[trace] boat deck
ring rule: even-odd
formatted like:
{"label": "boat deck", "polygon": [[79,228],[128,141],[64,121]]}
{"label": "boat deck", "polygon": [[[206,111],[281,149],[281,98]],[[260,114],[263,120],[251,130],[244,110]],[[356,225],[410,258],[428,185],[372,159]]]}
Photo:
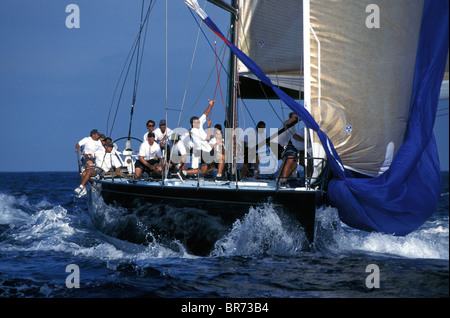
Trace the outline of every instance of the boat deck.
{"label": "boat deck", "polygon": [[264,191],[276,191],[291,192],[316,191],[316,190],[302,186],[293,186],[286,188],[282,188],[277,185],[277,181],[273,179],[264,179],[258,180],[251,178],[244,179],[239,181],[222,181],[216,182],[212,179],[186,179],[184,182],[177,178],[163,179],[135,179],[115,177],[107,177],[100,179],[102,183],[113,183],[127,185],[132,184],[136,186],[151,187],[165,187],[193,189],[194,188],[225,190],[237,190],[241,189],[257,191],[259,190]]}

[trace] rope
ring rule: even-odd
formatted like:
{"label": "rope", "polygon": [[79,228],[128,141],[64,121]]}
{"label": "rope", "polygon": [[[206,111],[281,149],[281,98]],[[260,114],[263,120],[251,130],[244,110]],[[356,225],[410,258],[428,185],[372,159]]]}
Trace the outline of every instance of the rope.
{"label": "rope", "polygon": [[[196,54],[200,33],[200,29],[199,27],[197,34],[194,50],[193,55],[191,61],[190,68],[183,98],[178,120],[177,127],[180,127],[181,115],[183,111],[187,93],[188,88],[190,83],[190,79]],[[205,1],[205,7],[206,5],[206,0]],[[203,21],[200,22],[203,23]]]}
{"label": "rope", "polygon": [[[129,53],[127,57],[118,80],[113,96],[111,103],[106,125],[107,127],[106,132],[108,132],[109,125],[112,109],[119,85],[122,79],[123,78],[123,81],[119,97],[117,103],[116,109],[109,134],[111,136],[117,117],[119,108],[123,94],[125,86],[131,67],[132,63],[140,42],[143,27],[147,24],[146,32],[144,37],[146,37],[148,25],[148,21],[150,13],[154,7],[155,1],[151,0],[149,5],[144,19],[141,23],[139,31],[133,43]],[[141,61],[139,64],[139,73],[135,75],[135,88],[139,80],[140,68],[142,64],[142,58],[143,54],[141,54]],[[131,118],[133,113],[133,109],[131,112]],[[124,79],[123,76],[126,69]],[[136,96],[134,93],[134,100]],[[138,91],[136,89],[135,93]],[[145,38],[144,43],[145,45]],[[141,15],[142,18],[142,12]]]}
{"label": "rope", "polygon": [[[225,72],[228,77],[229,75],[223,63],[224,62],[219,59],[221,58],[217,59],[218,57],[217,52],[214,48],[207,36],[201,27],[201,26],[196,17],[193,13],[191,9],[189,11],[194,20],[197,24],[201,32],[209,45],[211,49],[214,53],[216,57],[216,60],[220,62],[221,67]],[[208,78],[199,95],[192,106],[188,113],[186,115],[181,122],[179,120],[179,123],[183,123],[192,111],[195,106],[203,93],[211,77],[213,72],[217,69],[216,65],[214,65]],[[225,48],[225,44],[224,43],[223,48]],[[224,55],[225,57],[225,53],[224,51]],[[229,35],[229,30],[228,33]],[[223,96],[222,99],[223,101]]]}
{"label": "rope", "polygon": [[[145,25],[147,26],[145,31],[144,38],[144,42],[142,46],[142,53],[140,47],[141,38],[143,27],[144,0],[142,0],[141,15],[140,28],[137,45],[136,65],[135,72],[135,77],[134,82],[133,93],[132,106],[130,112],[130,121],[129,126],[128,139],[130,139],[131,135],[132,123],[134,111],[134,107],[136,102],[137,92],[138,85],[140,77],[140,73],[142,64],[143,52],[144,51],[146,34],[147,34],[148,23]],[[141,54],[141,58],[139,60],[139,58],[140,53]]]}
{"label": "rope", "polygon": [[[215,100],[217,98],[215,98],[217,91],[217,90],[220,86],[220,92],[222,103],[224,110],[225,116],[228,123],[229,121],[227,115],[223,93],[220,80],[220,76],[221,74],[222,68],[219,69],[218,67],[217,60],[218,54],[217,56],[216,43],[215,41],[215,51],[216,61],[215,65],[216,67],[216,71],[218,75],[218,77],[215,90],[213,99]],[[223,50],[223,55],[221,63],[222,64],[225,57],[226,50]],[[211,111],[209,115],[209,119],[211,119],[212,113],[212,108]]]}

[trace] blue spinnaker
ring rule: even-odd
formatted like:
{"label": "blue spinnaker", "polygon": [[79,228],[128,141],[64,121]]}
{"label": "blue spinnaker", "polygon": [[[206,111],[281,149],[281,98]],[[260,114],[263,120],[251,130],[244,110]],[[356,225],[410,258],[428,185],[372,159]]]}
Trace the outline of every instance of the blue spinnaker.
{"label": "blue spinnaker", "polygon": [[390,167],[385,173],[375,178],[346,178],[342,180],[331,180],[328,189],[328,199],[338,208],[340,217],[342,221],[352,227],[368,231],[375,231],[399,235],[405,235],[421,226],[433,213],[437,209],[441,186],[441,179],[439,159],[433,129],[439,96],[439,92],[444,74],[449,43],[449,0],[426,0],[424,6],[415,69],[412,100],[409,120],[405,138]]}
{"label": "blue spinnaker", "polygon": [[348,176],[330,139],[320,128],[308,111],[271,82],[261,69],[246,55],[226,39],[211,19],[205,15],[201,16],[204,21],[218,36],[222,38],[234,54],[265,84],[271,87],[278,96],[304,121],[305,125],[316,132],[325,150],[334,179],[329,182],[327,195],[330,203],[337,207],[342,221],[352,227],[367,231],[374,231],[399,235],[405,235],[416,229],[426,221],[437,208],[441,185],[440,167],[433,129],[442,80],[444,73],[448,48],[449,0],[425,0],[417,55],[410,115],[405,139],[388,170],[379,176],[371,178],[356,178]]}

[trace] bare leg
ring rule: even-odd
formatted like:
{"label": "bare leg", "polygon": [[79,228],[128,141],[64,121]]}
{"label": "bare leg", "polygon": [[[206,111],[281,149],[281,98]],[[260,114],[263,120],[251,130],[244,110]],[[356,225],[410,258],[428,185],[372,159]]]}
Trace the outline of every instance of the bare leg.
{"label": "bare leg", "polygon": [[138,168],[135,168],[135,178],[140,178],[142,174],[142,169],[140,167],[136,167]]}
{"label": "bare leg", "polygon": [[83,171],[81,178],[81,185],[84,186],[86,185],[90,178],[96,175],[96,172],[94,168],[87,168],[87,169]]}
{"label": "bare leg", "polygon": [[294,172],[297,167],[297,162],[293,159],[295,158],[287,158],[282,172],[282,177],[280,181],[282,182],[286,182],[287,177],[288,177]]}

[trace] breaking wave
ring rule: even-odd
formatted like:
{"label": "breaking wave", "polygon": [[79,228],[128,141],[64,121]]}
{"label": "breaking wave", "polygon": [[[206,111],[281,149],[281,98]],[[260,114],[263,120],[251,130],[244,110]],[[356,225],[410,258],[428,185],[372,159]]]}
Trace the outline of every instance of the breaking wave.
{"label": "breaking wave", "polygon": [[[193,258],[197,257],[186,246],[186,242],[152,231],[139,215],[126,213],[122,208],[107,206],[101,203],[97,203],[95,215],[88,216],[85,210],[75,208],[70,214],[64,206],[53,206],[45,200],[34,203],[30,203],[26,196],[17,197],[6,194],[0,194],[0,251],[55,251],[69,253],[76,256],[109,260],[115,260],[177,257],[182,258]],[[352,229],[340,222],[336,209],[328,207],[319,210],[316,217],[316,232],[314,245],[310,246],[301,227],[280,212],[270,202],[251,209],[242,219],[236,221],[231,228],[225,228],[217,219],[207,220],[216,236],[212,238],[212,251],[206,256],[213,257],[263,255],[298,255],[307,251],[322,253],[349,253],[360,252],[410,258],[439,259],[449,260],[449,229],[448,216],[431,219],[420,228],[407,236],[400,237],[379,233],[368,233]],[[199,232],[197,227],[189,229],[186,220],[195,214],[198,218],[207,219],[198,211],[192,211],[188,218],[181,217],[186,211],[167,209],[168,218],[173,222],[180,222],[177,226],[185,231]],[[171,227],[175,225],[166,220]]]}

